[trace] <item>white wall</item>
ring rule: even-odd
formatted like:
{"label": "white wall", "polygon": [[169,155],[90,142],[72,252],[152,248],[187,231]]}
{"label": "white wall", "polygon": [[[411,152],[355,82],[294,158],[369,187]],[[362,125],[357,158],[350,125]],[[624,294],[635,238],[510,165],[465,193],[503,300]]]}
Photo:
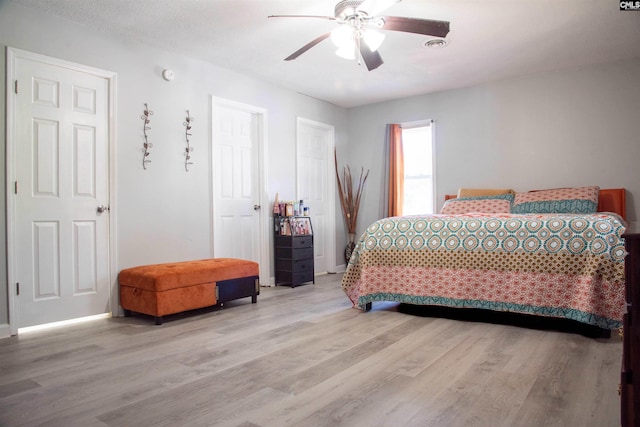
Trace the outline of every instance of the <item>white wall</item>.
{"label": "white wall", "polygon": [[[266,109],[268,114],[267,183],[265,202],[269,207],[277,192],[284,198],[295,199],[295,129],[297,116],[333,125],[336,130],[336,145],[340,147],[346,143],[346,115],[344,109],[195,59],[141,45],[132,40],[119,39],[9,2],[0,0],[0,80],[5,81],[5,47],[9,46],[111,71],[117,72],[117,118],[116,199],[118,255],[117,270],[142,264],[204,258],[210,257],[210,155],[209,142],[210,112],[209,99],[211,95],[229,99]],[[0,226],[0,275],[3,279],[0,288],[0,327],[8,321],[6,273],[5,228]],[[142,114],[146,102],[154,112],[150,123],[151,163],[145,171],[142,167]],[[193,164],[188,173],[184,171],[184,120],[187,108],[195,119],[192,130]],[[3,171],[0,188],[0,221],[5,222],[5,175]],[[5,102],[0,102],[0,134],[5,137]],[[175,71],[175,81],[167,82],[160,77],[164,67]],[[0,150],[0,167],[5,168],[4,150]],[[5,99],[3,83],[0,90],[0,99]]]}
{"label": "white wall", "polygon": [[627,188],[627,213],[629,221],[637,221],[640,210],[640,133],[640,59],[556,72],[526,76],[463,89],[437,93],[349,109],[348,159],[352,168],[363,166],[372,170],[363,197],[362,218],[359,222],[359,232],[382,215],[380,206],[384,189],[381,153],[384,141],[386,124],[434,118],[436,124],[436,185],[438,209],[442,206],[444,194],[455,194],[459,187],[512,187],[518,191],[566,186],[598,185],[602,188]]}

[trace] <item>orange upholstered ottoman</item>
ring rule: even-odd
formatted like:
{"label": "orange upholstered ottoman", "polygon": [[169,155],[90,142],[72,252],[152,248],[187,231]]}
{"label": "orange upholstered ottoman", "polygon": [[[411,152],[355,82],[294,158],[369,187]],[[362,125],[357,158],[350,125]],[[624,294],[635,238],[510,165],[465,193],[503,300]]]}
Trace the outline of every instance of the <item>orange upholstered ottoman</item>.
{"label": "orange upholstered ottoman", "polygon": [[120,302],[127,316],[134,312],[155,316],[156,324],[162,324],[162,316],[215,305],[222,305],[227,301],[250,296],[255,304],[259,293],[259,266],[256,262],[232,258],[216,258],[202,260],[139,266],[122,270],[119,274]]}

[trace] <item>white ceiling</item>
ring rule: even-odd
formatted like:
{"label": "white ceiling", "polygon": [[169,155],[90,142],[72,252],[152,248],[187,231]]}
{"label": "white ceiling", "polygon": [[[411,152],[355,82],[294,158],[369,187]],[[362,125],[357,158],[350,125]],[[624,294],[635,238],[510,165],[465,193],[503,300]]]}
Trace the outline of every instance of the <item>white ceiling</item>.
{"label": "white ceiling", "polygon": [[451,21],[451,31],[447,37],[448,47],[441,49],[429,49],[422,46],[429,37],[390,31],[379,51],[386,63],[370,73],[365,66],[337,57],[331,40],[325,40],[293,61],[285,62],[284,58],[315,38],[339,25],[332,21],[320,19],[266,18],[274,14],[291,14],[332,16],[336,0],[13,0],[18,3],[75,21],[104,32],[112,33],[207,61],[343,107],[350,107],[414,95],[467,86],[514,76],[630,58],[640,58],[640,11],[619,11],[619,0],[404,0],[385,11],[385,15],[401,16]]}

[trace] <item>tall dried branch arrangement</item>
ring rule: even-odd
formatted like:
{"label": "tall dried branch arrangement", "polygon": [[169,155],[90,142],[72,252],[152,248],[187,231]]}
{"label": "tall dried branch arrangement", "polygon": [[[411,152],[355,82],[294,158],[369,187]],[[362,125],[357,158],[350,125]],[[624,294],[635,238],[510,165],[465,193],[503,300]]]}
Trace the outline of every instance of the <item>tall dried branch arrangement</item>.
{"label": "tall dried branch arrangement", "polygon": [[341,180],[339,172],[336,152],[334,149],[334,156],[336,175],[340,200],[344,218],[348,229],[348,233],[355,233],[360,203],[363,189],[369,173],[368,169],[365,174],[363,167],[361,171],[354,193],[354,184],[349,165],[343,167],[343,175]]}

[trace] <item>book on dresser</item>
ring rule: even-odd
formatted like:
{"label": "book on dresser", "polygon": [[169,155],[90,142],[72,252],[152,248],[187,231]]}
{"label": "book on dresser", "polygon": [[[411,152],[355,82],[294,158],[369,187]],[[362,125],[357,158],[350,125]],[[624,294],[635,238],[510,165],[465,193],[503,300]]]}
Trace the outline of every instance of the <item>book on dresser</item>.
{"label": "book on dresser", "polygon": [[311,220],[308,216],[274,216],[274,244],[275,284],[286,284],[293,287],[310,282],[315,283],[314,274],[314,261],[313,230]]}

